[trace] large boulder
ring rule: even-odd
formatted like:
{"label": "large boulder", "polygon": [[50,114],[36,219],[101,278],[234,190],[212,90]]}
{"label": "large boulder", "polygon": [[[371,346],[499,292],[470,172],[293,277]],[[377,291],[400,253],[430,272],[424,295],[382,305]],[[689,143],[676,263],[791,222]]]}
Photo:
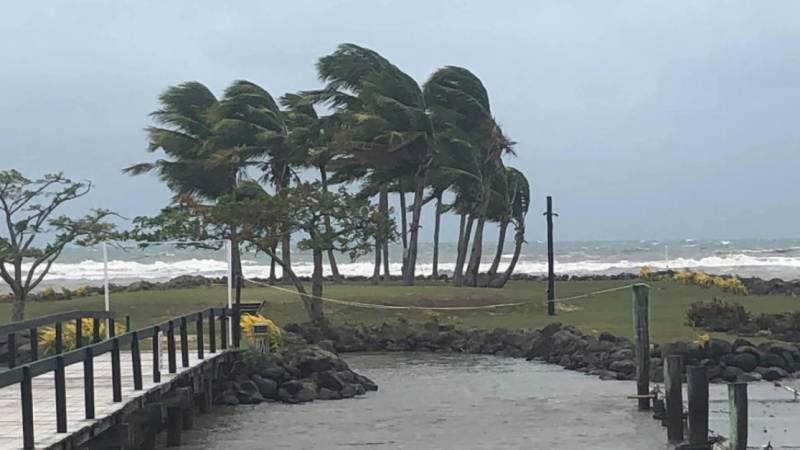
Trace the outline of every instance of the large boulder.
{"label": "large boulder", "polygon": [[785,370],[779,367],[769,367],[764,370],[759,372],[762,376],[764,380],[769,381],[773,381],[789,377],[789,373]]}
{"label": "large boulder", "polygon": [[277,394],[278,386],[277,382],[269,378],[265,378],[258,374],[254,374],[251,378],[256,385],[261,395],[266,398],[274,398]]}
{"label": "large boulder", "polygon": [[729,356],[725,358],[725,362],[728,366],[732,366],[740,369],[745,372],[751,372],[757,367],[759,362],[757,355],[749,352],[744,352],[727,355]]}
{"label": "large boulder", "polygon": [[303,378],[313,373],[331,370],[342,370],[347,369],[347,364],[334,353],[324,350],[316,346],[308,346],[298,351],[293,355],[290,365],[295,368],[301,373]]}
{"label": "large boulder", "polygon": [[725,355],[731,353],[732,349],[732,345],[728,342],[720,339],[712,338],[706,343],[705,348],[705,357],[713,359],[718,361]]}

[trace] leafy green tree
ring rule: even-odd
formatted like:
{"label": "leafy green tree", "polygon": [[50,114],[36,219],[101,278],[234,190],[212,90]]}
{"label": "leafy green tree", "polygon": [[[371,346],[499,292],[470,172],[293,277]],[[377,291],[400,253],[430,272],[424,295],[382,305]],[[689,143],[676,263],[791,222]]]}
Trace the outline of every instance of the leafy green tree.
{"label": "leafy green tree", "polygon": [[105,221],[113,213],[103,209],[94,209],[87,215],[77,219],[57,214],[57,210],[64,204],[82,197],[89,193],[93,185],[89,182],[75,182],[58,173],[46,175],[40,179],[30,180],[16,170],[0,171],[0,210],[4,217],[4,227],[0,236],[0,278],[10,286],[13,296],[11,321],[24,320],[25,299],[44,279],[68,243],[88,247],[113,235],[115,226]]}

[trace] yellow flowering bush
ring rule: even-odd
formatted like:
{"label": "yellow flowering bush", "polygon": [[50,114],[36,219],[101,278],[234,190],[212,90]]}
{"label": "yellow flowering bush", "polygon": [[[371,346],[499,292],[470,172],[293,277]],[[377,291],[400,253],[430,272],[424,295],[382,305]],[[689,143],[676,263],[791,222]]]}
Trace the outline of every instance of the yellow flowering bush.
{"label": "yellow flowering bush", "polygon": [[[55,354],[55,346],[56,334],[55,327],[43,327],[39,333],[39,350],[41,355],[50,355]],[[63,351],[67,351],[75,349],[76,339],[76,329],[75,322],[71,321],[63,325],[62,330],[62,339]],[[89,318],[83,318],[81,324],[81,331],[84,345],[92,341],[93,337],[93,319]],[[120,323],[115,323],[115,330],[117,335],[125,333],[125,325]],[[106,328],[105,320],[101,320],[99,328],[100,336],[105,339]]]}
{"label": "yellow flowering bush", "polygon": [[639,278],[644,280],[648,280],[651,279],[652,273],[652,269],[648,266],[642,266],[639,272]]}
{"label": "yellow flowering bush", "polygon": [[684,272],[679,272],[674,275],[673,278],[676,281],[683,284],[688,284],[693,281],[694,274],[693,272],[687,271],[682,271]]}
{"label": "yellow flowering bush", "polygon": [[713,286],[725,292],[737,295],[748,295],[748,291],[741,279],[736,276],[712,276],[702,272],[683,271],[675,274],[672,278],[676,281],[683,284],[695,284],[705,288],[709,288]]}
{"label": "yellow flowering bush", "polygon": [[7,294],[0,294],[0,303],[7,302],[11,302],[13,298],[13,295],[9,293],[5,293]]}
{"label": "yellow flowering bush", "polygon": [[259,314],[242,314],[240,321],[240,325],[245,336],[252,340],[254,339],[254,333],[253,328],[256,323],[266,323],[269,331],[269,336],[270,350],[273,352],[280,352],[283,348],[284,343],[281,329],[273,322],[269,319]]}

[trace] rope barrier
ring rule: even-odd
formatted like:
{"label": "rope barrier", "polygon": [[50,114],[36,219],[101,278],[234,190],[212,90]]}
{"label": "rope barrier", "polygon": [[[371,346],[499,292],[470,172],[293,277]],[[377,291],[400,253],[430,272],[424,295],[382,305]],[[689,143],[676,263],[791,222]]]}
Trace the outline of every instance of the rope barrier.
{"label": "rope barrier", "polygon": [[[343,300],[307,294],[303,294],[298,291],[284,288],[257,281],[250,279],[244,278],[244,280],[257,285],[289,293],[303,295],[323,301],[344,306],[358,307],[370,309],[395,310],[463,311],[476,310],[483,310],[526,305],[537,302],[532,301],[528,301],[488,305],[472,306],[429,307],[409,305],[410,306],[394,305],[384,305]],[[613,288],[601,290],[575,296],[553,300],[556,302],[562,302],[593,297],[594,296],[626,289],[630,288],[635,285],[632,284]]]}

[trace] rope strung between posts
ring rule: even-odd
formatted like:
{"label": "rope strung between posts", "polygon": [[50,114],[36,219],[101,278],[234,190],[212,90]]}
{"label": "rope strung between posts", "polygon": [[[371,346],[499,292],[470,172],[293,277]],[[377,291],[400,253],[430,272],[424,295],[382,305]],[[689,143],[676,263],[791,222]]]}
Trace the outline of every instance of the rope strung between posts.
{"label": "rope strung between posts", "polygon": [[[245,281],[261,286],[289,293],[303,295],[323,301],[344,306],[358,307],[370,309],[393,310],[411,310],[454,311],[483,310],[526,305],[536,303],[532,301],[474,306],[428,307],[420,306],[384,305],[342,300],[308,294],[303,294],[298,291],[284,288],[257,281],[250,279],[244,278]],[[554,300],[558,302],[587,298],[597,295],[618,291],[631,288],[633,284],[629,285],[596,291],[590,293]]]}

